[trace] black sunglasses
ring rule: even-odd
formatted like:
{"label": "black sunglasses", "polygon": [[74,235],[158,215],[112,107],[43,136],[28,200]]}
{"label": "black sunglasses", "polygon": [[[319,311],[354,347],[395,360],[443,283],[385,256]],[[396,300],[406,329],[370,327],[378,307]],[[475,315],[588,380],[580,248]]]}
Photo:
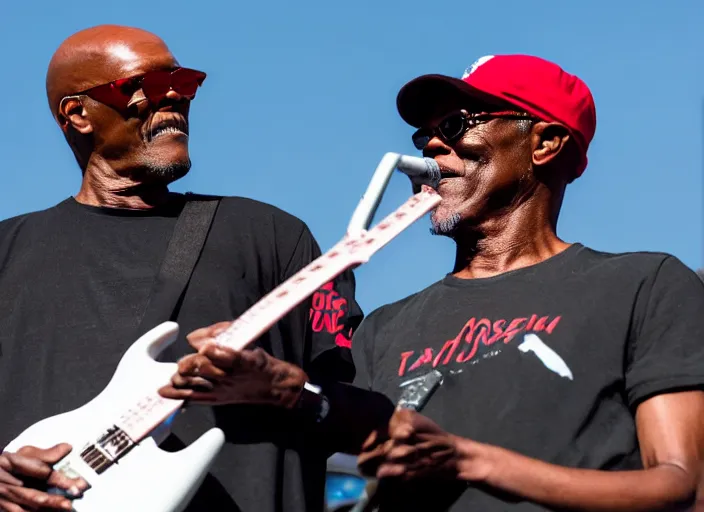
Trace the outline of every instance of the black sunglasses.
{"label": "black sunglasses", "polygon": [[455,143],[464,135],[466,131],[473,127],[491,120],[500,118],[505,119],[516,119],[537,120],[537,118],[526,113],[511,111],[469,113],[464,110],[449,115],[433,127],[425,127],[421,128],[414,133],[412,137],[415,147],[422,151],[432,139],[436,136],[440,138],[447,144],[451,145]]}

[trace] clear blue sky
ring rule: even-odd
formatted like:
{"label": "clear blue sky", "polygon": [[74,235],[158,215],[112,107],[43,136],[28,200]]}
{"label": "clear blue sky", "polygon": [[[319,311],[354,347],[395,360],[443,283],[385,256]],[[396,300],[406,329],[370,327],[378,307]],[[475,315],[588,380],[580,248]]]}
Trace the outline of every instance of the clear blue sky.
{"label": "clear blue sky", "polygon": [[[458,75],[479,56],[500,53],[529,53],[553,60],[585,80],[594,93],[599,121],[586,174],[569,188],[559,226],[561,237],[607,251],[657,250],[673,253],[693,268],[704,266],[702,211],[702,117],[704,93],[704,5],[700,0],[559,2],[555,3],[397,0],[237,2],[233,1],[176,1],[63,2],[7,0],[0,15],[0,94],[4,100],[0,139],[3,157],[3,187],[0,193],[0,218],[51,206],[77,191],[80,173],[49,112],[44,95],[44,73],[52,52],[65,37],[80,29],[103,23],[127,24],[151,30],[166,40],[182,65],[201,69],[210,74],[191,109],[192,172],[174,190],[247,196],[275,204],[307,221],[325,251],[341,237],[350,215],[382,155],[388,151],[416,154],[410,140],[411,131],[395,112],[395,95],[404,82],[422,73],[438,72]],[[435,281],[451,269],[454,248],[448,240],[430,236],[425,218],[358,270],[358,298],[365,311],[403,297]],[[403,176],[393,178],[379,214],[388,213],[409,196],[409,186]]]}

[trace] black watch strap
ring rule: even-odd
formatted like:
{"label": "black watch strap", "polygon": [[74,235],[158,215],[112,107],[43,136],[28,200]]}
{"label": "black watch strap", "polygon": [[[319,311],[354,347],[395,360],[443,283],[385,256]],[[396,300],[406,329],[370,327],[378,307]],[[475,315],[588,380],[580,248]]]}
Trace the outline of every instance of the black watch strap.
{"label": "black watch strap", "polygon": [[316,422],[320,422],[324,420],[328,413],[330,408],[329,402],[323,393],[320,387],[307,382],[305,382],[299,401],[299,408],[307,414],[312,414],[315,418]]}

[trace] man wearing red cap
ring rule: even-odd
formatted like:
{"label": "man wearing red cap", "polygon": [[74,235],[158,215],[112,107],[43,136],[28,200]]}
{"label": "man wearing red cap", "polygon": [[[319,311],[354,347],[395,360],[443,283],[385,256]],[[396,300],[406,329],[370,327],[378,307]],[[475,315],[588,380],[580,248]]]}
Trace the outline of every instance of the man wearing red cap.
{"label": "man wearing red cap", "polygon": [[671,510],[694,501],[704,447],[704,288],[696,275],[672,255],[653,253],[608,254],[557,238],[556,225],[566,186],[584,172],[597,120],[592,95],[583,81],[550,62],[528,55],[484,56],[459,79],[437,75],[420,76],[403,87],[396,102],[402,118],[417,129],[413,140],[425,156],[435,158],[443,174],[437,190],[444,200],[431,216],[434,232],[453,238],[457,247],[454,269],[443,279],[415,295],[374,311],[363,323],[353,342],[358,385],[397,399],[403,384],[435,368],[444,373],[444,382],[421,414],[407,410],[396,411],[388,428],[375,432],[366,442],[359,464],[364,472],[388,481],[392,492],[383,499],[394,509],[419,510]]}
{"label": "man wearing red cap", "polygon": [[[675,510],[693,504],[704,450],[704,287],[698,277],[673,256],[657,253],[608,254],[559,239],[555,230],[566,186],[583,173],[596,124],[594,101],[585,83],[556,65],[536,57],[509,55],[480,58],[460,79],[431,74],[413,80],[398,93],[398,108],[403,119],[419,130],[412,137],[417,147],[438,163],[442,173],[437,189],[443,200],[431,216],[434,233],[451,237],[456,243],[455,266],[446,277],[418,293],[370,313],[356,332],[352,345],[359,387],[398,401],[403,390],[433,370],[441,371],[445,379],[421,413],[399,408],[386,423],[383,404],[358,407],[341,392],[329,398],[321,430],[343,430],[348,447],[363,443],[359,460],[362,472],[379,478],[379,510],[462,511],[546,510],[615,511]],[[168,396],[199,401],[228,403],[237,391],[227,384],[237,371],[231,362],[246,356],[231,354],[211,363],[224,369],[199,372],[215,375],[212,391],[195,394],[192,368],[197,355],[183,359]],[[369,428],[371,410],[377,410],[383,428]]]}

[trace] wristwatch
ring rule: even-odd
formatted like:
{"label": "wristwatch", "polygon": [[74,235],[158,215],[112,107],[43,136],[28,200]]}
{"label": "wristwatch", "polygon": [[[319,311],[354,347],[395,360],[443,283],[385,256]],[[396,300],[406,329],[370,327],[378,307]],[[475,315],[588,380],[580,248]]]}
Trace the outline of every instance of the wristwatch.
{"label": "wristwatch", "polygon": [[324,420],[329,413],[330,405],[328,399],[322,392],[322,388],[307,382],[304,385],[298,404],[300,409],[308,413],[312,413],[318,423]]}

